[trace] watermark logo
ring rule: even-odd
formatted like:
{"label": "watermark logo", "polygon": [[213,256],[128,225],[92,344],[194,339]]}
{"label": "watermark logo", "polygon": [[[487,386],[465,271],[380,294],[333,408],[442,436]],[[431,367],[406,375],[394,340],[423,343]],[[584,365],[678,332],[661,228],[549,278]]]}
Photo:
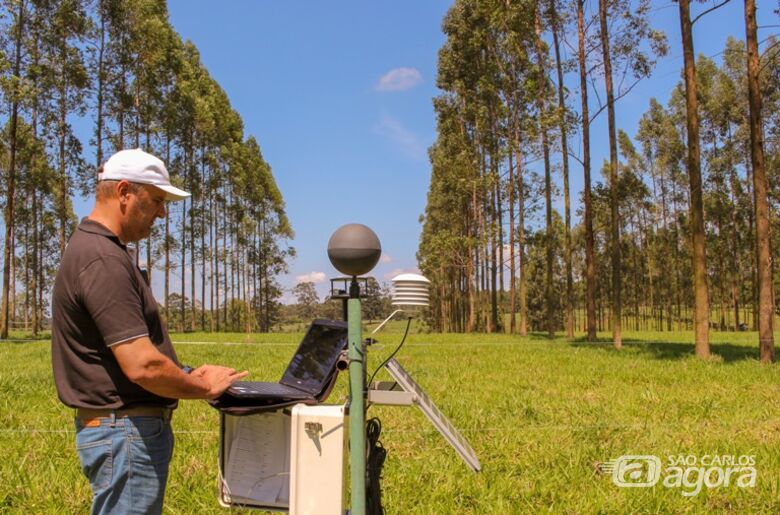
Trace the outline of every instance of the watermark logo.
{"label": "watermark logo", "polygon": [[660,457],[653,455],[624,455],[600,465],[600,470],[611,475],[613,483],[619,487],[654,487],[660,482],[666,488],[680,488],[682,496],[691,497],[697,495],[704,488],[717,488],[735,486],[739,488],[752,488],[756,485],[757,475],[755,456],[749,455],[705,455],[700,457],[693,455],[668,455],[664,466]]}
{"label": "watermark logo", "polygon": [[657,484],[661,476],[661,470],[662,462],[657,456],[651,455],[624,455],[603,465],[603,470],[608,473],[611,473],[613,482],[620,487],[651,487]]}

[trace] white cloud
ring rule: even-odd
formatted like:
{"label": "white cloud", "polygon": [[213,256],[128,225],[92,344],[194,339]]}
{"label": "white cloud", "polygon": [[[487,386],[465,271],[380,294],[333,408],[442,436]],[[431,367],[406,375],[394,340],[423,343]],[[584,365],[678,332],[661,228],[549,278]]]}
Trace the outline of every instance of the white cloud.
{"label": "white cloud", "polygon": [[404,154],[413,159],[420,159],[425,156],[425,152],[423,144],[416,135],[407,129],[395,118],[385,113],[383,113],[378,124],[374,127],[374,132],[382,136],[387,138],[399,146]]}
{"label": "white cloud", "polygon": [[307,282],[311,282],[315,284],[319,284],[327,280],[327,275],[323,272],[317,272],[315,271],[310,273],[296,276],[296,284]]}
{"label": "white cloud", "polygon": [[388,254],[384,254],[384,252],[381,256],[380,260],[379,262],[383,264],[388,264],[392,262],[392,257]]}
{"label": "white cloud", "polygon": [[375,87],[376,91],[403,91],[408,90],[414,87],[422,81],[422,77],[420,73],[417,69],[408,67],[401,67],[390,70],[381,77]]}
{"label": "white cloud", "polygon": [[384,274],[383,278],[388,281],[392,280],[396,276],[401,274],[408,273],[421,274],[420,270],[416,267],[411,268],[397,268],[388,273]]}

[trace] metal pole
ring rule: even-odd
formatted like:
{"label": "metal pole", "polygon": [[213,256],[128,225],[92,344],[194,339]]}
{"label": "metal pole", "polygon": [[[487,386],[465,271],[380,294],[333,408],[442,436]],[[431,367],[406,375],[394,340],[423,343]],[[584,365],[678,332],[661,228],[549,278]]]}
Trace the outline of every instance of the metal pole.
{"label": "metal pole", "polygon": [[364,354],[362,346],[361,321],[361,306],[357,282],[353,279],[348,302],[348,335],[349,345],[348,350],[350,386],[350,406],[349,410],[350,424],[351,515],[365,515],[366,509],[365,481],[366,477],[365,414],[364,389],[365,377],[365,369]]}

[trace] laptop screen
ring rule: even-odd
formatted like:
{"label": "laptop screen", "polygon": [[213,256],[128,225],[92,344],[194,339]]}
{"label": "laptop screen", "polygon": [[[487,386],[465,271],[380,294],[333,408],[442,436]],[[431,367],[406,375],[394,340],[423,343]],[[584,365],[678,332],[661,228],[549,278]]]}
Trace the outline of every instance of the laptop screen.
{"label": "laptop screen", "polygon": [[347,347],[347,323],[342,321],[317,319],[313,321],[279,383],[300,389],[316,395],[323,388],[325,381],[334,369],[340,353]]}

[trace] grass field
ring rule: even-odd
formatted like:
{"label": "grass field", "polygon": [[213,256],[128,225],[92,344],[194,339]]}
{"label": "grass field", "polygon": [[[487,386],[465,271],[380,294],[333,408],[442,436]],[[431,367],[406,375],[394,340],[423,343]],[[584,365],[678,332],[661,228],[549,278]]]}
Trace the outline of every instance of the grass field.
{"label": "grass field", "polygon": [[[484,471],[473,474],[415,408],[372,407],[368,415],[382,418],[382,440],[389,453],[383,475],[383,498],[387,513],[736,513],[780,513],[780,365],[767,366],[757,363],[756,333],[713,333],[715,358],[705,362],[692,357],[691,333],[625,333],[626,348],[613,351],[605,333],[603,343],[509,336],[413,334],[397,357],[473,445]],[[71,412],[58,402],[51,377],[49,341],[0,343],[0,513],[87,513],[90,490],[78,467]],[[166,499],[166,513],[222,513],[216,499],[218,413],[201,401],[184,401],[175,414],[176,447]],[[682,488],[618,488],[600,464],[628,454],[659,456],[666,465],[667,456],[754,455],[757,479],[754,487],[703,488],[696,496],[684,496]],[[215,362],[249,369],[256,380],[273,379],[280,375],[300,334],[251,335],[194,333],[173,336],[181,360],[187,363]],[[371,350],[369,371],[397,345],[400,333],[381,333],[380,344]],[[346,397],[346,377],[342,377],[328,402],[341,403]]]}

